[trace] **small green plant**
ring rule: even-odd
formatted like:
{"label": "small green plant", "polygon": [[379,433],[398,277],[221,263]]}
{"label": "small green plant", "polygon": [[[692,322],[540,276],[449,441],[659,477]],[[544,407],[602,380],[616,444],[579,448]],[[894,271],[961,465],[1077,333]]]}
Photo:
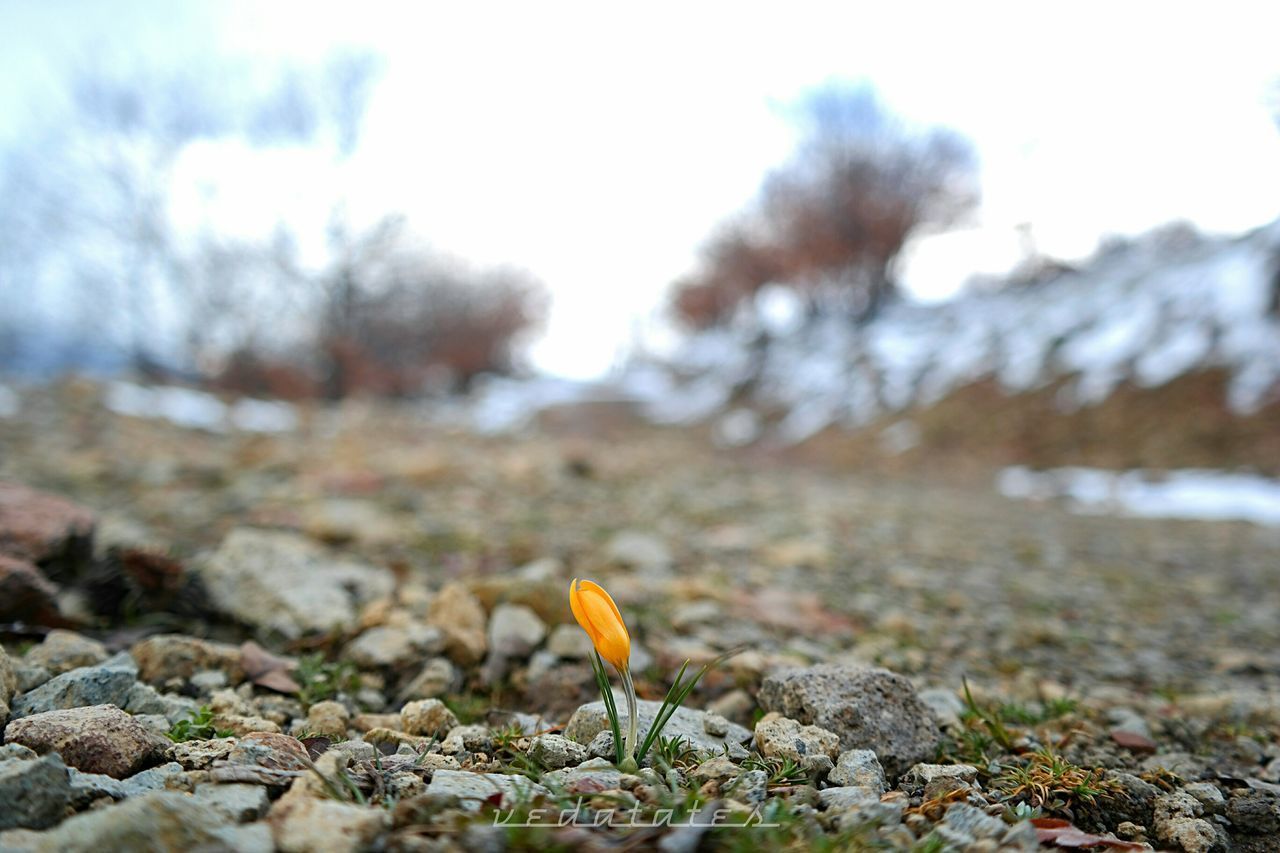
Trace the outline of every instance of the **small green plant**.
{"label": "small green plant", "polygon": [[313,654],[301,658],[294,674],[295,680],[302,686],[297,697],[307,707],[322,701],[336,697],[341,693],[355,693],[359,688],[360,684],[358,672],[353,664],[347,661],[327,662],[322,654]]}
{"label": "small green plant", "polygon": [[796,762],[789,758],[767,757],[753,754],[743,761],[741,766],[746,770],[761,770],[768,774],[768,785],[773,787],[800,784],[809,780],[809,774]]}
{"label": "small green plant", "polygon": [[1015,823],[1026,820],[1038,818],[1043,815],[1043,809],[1037,806],[1032,806],[1025,802],[1019,802],[1012,806],[1006,806],[1005,810],[1002,816],[1007,823]]}
{"label": "small green plant", "polygon": [[961,718],[968,722],[978,721],[983,725],[990,740],[1004,750],[1011,751],[1014,745],[1014,738],[1005,725],[999,714],[987,710],[978,705],[971,692],[966,679],[962,679],[964,691],[965,711]]}
{"label": "small green plant", "polygon": [[175,743],[193,740],[205,740],[217,738],[231,737],[234,732],[223,730],[217,730],[213,724],[213,711],[206,705],[188,713],[188,718],[174,723],[166,734],[169,739]]}
{"label": "small green plant", "polygon": [[1104,778],[1104,771],[1097,769],[1087,770],[1071,763],[1050,749],[1046,748],[1027,754],[1026,763],[1008,767],[993,783],[993,788],[1001,792],[1010,800],[1019,800],[1035,808],[1060,811],[1072,804],[1095,804],[1097,799],[1111,796],[1119,790],[1118,783]]}
{"label": "small green plant", "polygon": [[682,769],[696,763],[699,755],[686,738],[677,736],[675,737],[658,737],[655,755],[655,761],[666,767]]}

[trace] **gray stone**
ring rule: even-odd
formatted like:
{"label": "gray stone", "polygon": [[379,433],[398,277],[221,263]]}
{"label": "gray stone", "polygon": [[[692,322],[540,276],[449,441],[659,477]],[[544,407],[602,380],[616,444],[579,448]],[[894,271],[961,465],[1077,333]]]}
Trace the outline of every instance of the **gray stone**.
{"label": "gray stone", "polygon": [[607,729],[596,734],[586,746],[587,751],[589,756],[593,758],[603,758],[612,759],[616,756],[613,737],[611,730]]}
{"label": "gray stone", "polygon": [[590,639],[580,626],[573,624],[559,624],[552,629],[547,642],[547,649],[558,658],[569,660],[587,660],[592,648]]}
{"label": "gray stone", "polygon": [[671,552],[665,542],[654,535],[636,531],[621,531],[613,536],[605,548],[605,556],[608,561],[632,568],[638,571],[662,573],[670,569],[674,562]]}
{"label": "gray stone", "polygon": [[401,626],[376,626],[365,631],[345,646],[344,656],[363,669],[399,669],[425,657],[439,652],[443,646],[443,635],[439,629],[419,623],[413,623]]}
{"label": "gray stone", "polygon": [[811,774],[820,774],[832,770],[834,760],[839,753],[839,737],[833,733],[817,726],[803,725],[792,719],[769,715],[756,724],[754,738],[757,746],[765,757],[789,759]]}
{"label": "gray stone", "polygon": [[722,755],[710,758],[698,765],[693,772],[693,778],[699,782],[705,782],[711,780],[725,780],[734,778],[742,772],[740,766]]}
{"label": "gray stone", "polygon": [[78,810],[97,799],[104,797],[120,800],[152,791],[165,789],[169,780],[180,776],[185,771],[180,763],[172,762],[143,771],[125,779],[117,779],[103,774],[87,773],[71,768],[69,772],[73,803]]}
{"label": "gray stone", "polygon": [[1155,839],[1163,844],[1174,845],[1187,853],[1207,853],[1218,845],[1218,837],[1211,823],[1200,818],[1204,808],[1200,802],[1183,791],[1179,790],[1156,797],[1154,805],[1153,827]]}
{"label": "gray stone", "polygon": [[58,752],[66,764],[90,773],[101,773],[118,778],[128,777],[139,770],[164,751],[169,742],[155,734],[113,704],[92,706],[44,712],[10,722],[5,729],[5,740],[24,744],[39,753]]}
{"label": "gray stone", "polygon": [[121,654],[98,666],[75,669],[55,677],[35,689],[16,698],[11,705],[11,717],[16,719],[55,710],[98,705],[113,705],[123,707],[136,680],[137,669],[129,656]]}
{"label": "gray stone", "polygon": [[565,791],[570,794],[581,793],[589,794],[607,790],[617,789],[621,787],[622,773],[607,759],[593,758],[582,763],[575,767],[568,767],[543,774],[540,780],[548,786]]}
{"label": "gray stone", "polygon": [[835,767],[829,775],[829,781],[839,786],[856,786],[874,790],[878,796],[885,791],[886,783],[884,770],[873,750],[846,750],[839,754]]}
{"label": "gray stone", "polygon": [[196,789],[194,797],[196,801],[221,814],[226,820],[236,823],[244,823],[258,819],[266,813],[270,805],[270,800],[267,788],[261,785],[242,783],[227,783],[223,784],[203,784]]}
{"label": "gray stone", "polygon": [[17,691],[18,681],[14,663],[2,647],[0,647],[0,723],[6,722],[9,714],[10,703]]}
{"label": "gray stone", "polygon": [[546,625],[530,607],[520,604],[502,603],[494,608],[488,623],[488,655],[482,675],[486,683],[495,683],[506,675],[510,661],[526,658],[541,644],[546,635]]}
{"label": "gray stone", "polygon": [[971,765],[965,764],[943,765],[921,763],[913,766],[901,777],[899,787],[903,790],[917,793],[925,789],[932,783],[939,780],[953,780],[967,785],[977,780],[977,768]]}
{"label": "gray stone", "polygon": [[457,670],[447,658],[437,657],[428,660],[421,672],[404,687],[399,697],[402,702],[418,699],[437,698],[450,692],[458,679]]}
{"label": "gray stone", "polygon": [[547,769],[555,770],[580,764],[588,759],[589,755],[586,747],[561,735],[555,734],[546,734],[533,738],[528,749],[529,757]]}
{"label": "gray stone", "polygon": [[825,809],[833,811],[842,811],[874,805],[880,802],[881,793],[870,787],[855,785],[836,786],[819,791],[819,799]]}
{"label": "gray stone", "polygon": [[495,794],[502,794],[500,807],[508,808],[518,801],[549,794],[548,789],[524,776],[500,774],[489,774],[439,769],[433,773],[432,780],[424,795],[431,799],[451,802],[455,801],[458,808],[470,812],[478,812],[484,803]]}
{"label": "gray stone", "polygon": [[458,725],[449,730],[441,745],[441,751],[446,754],[459,755],[465,752],[473,752],[489,750],[491,743],[491,730],[485,725],[472,724],[470,725]]}
{"label": "gray stone", "polygon": [[0,815],[0,830],[18,828],[41,829],[54,825],[62,819],[71,796],[68,770],[58,755],[48,755],[32,760],[15,760],[0,762]]}
{"label": "gray stone", "polygon": [[30,760],[36,758],[39,754],[27,747],[17,743],[7,743],[0,746],[0,763],[17,760]]}
{"label": "gray stone", "polygon": [[349,740],[334,744],[330,747],[329,752],[344,752],[350,755],[352,763],[366,760],[370,761],[374,760],[376,752],[374,745],[360,740]]}
{"label": "gray stone", "polygon": [[53,629],[40,644],[31,648],[24,657],[24,663],[42,667],[55,676],[77,668],[94,666],[102,663],[108,659],[109,653],[103,644],[74,632],[60,629]]}
{"label": "gray stone", "polygon": [[731,784],[726,792],[731,796],[743,802],[753,805],[761,804],[768,796],[768,774],[763,770],[756,769],[742,772]]}
{"label": "gray stone", "polygon": [[170,693],[161,694],[149,685],[136,681],[127,695],[124,710],[135,715],[145,714],[160,715],[172,724],[188,718],[198,710],[198,704],[193,700],[186,697]]}
{"label": "gray stone", "polygon": [[1235,790],[1226,805],[1225,814],[1230,821],[1243,832],[1251,834],[1275,838],[1280,836],[1280,794],[1270,789]]}
{"label": "gray stone", "polygon": [[869,749],[875,752],[888,774],[893,778],[911,766],[933,756],[941,739],[941,734],[930,710],[919,698],[909,680],[883,669],[828,664],[795,670],[787,670],[765,678],[759,694],[760,703],[767,711],[775,711],[806,724],[812,724],[836,733],[843,749]]}
{"label": "gray stone", "polygon": [[43,667],[29,664],[21,660],[12,664],[12,671],[16,678],[16,690],[12,695],[29,692],[50,680],[54,675]]}
{"label": "gray stone", "polygon": [[389,596],[395,587],[394,575],[387,569],[336,557],[303,537],[287,533],[242,528],[231,531],[214,553],[196,566],[214,606],[223,613],[257,629],[277,632],[288,638],[345,627],[355,621],[358,608],[378,598]]}
{"label": "gray stone", "polygon": [[[751,731],[742,726],[731,723],[726,735],[717,737],[708,733],[703,724],[703,711],[682,707],[677,709],[661,733],[664,738],[679,737],[698,750],[720,753],[727,745],[730,758],[744,757],[748,754],[741,745],[752,738]],[[609,731],[609,724],[603,701],[597,701],[579,707],[570,718],[564,729],[565,736],[579,743],[591,744],[597,733]],[[643,741],[662,703],[656,701],[638,700],[639,740]],[[620,692],[615,692],[615,699],[625,728],[626,702]]]}
{"label": "gray stone", "polygon": [[930,688],[919,691],[919,698],[929,709],[933,714],[936,721],[943,729],[958,729],[962,727],[961,716],[965,709],[963,702],[953,691],[943,688]]}
{"label": "gray stone", "polygon": [[[967,803],[953,803],[948,809],[942,821],[933,831],[944,841],[962,850],[981,842],[1004,842],[1011,828],[999,818],[991,815]],[[1020,849],[1038,850],[1040,845],[1033,840],[1034,847]]]}
{"label": "gray stone", "polygon": [[495,607],[489,619],[488,632],[489,649],[491,654],[499,654],[509,659],[526,657],[541,644],[547,633],[547,627],[540,617],[528,606],[520,604],[502,603]]}
{"label": "gray stone", "polygon": [[272,850],[269,837],[264,839],[261,832],[242,832],[236,827],[229,826],[223,816],[199,803],[187,794],[171,791],[156,791],[132,798],[111,808],[91,810],[66,820],[54,829],[43,834],[33,849],[42,853],[98,853],[105,850],[126,850],[141,853],[168,853],[175,850],[234,850],[240,853],[265,853]]}

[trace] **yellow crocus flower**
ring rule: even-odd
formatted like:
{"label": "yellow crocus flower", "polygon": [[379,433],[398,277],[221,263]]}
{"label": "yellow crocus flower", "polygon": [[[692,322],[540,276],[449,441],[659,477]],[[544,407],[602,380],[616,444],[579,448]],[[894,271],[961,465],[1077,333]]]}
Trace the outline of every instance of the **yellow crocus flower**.
{"label": "yellow crocus flower", "polygon": [[627,670],[631,643],[629,633],[616,605],[607,592],[593,581],[575,579],[570,586],[570,605],[576,620],[587,634],[600,657],[613,665],[620,673]]}

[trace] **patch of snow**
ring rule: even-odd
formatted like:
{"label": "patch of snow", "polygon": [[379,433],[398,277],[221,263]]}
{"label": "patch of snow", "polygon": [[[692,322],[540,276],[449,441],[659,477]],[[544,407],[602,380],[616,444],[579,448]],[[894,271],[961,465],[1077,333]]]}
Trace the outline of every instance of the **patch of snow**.
{"label": "patch of snow", "polygon": [[295,407],[287,403],[278,401],[269,401],[244,398],[231,405],[230,416],[232,424],[241,431],[267,433],[290,432],[298,427],[298,415]]}
{"label": "patch of snow", "polygon": [[1221,521],[1242,520],[1264,525],[1280,525],[1280,481],[1255,475],[1192,469],[1159,473],[1136,471],[1116,472],[1085,468],[1063,468],[1037,472],[1021,466],[1003,469],[997,477],[996,487],[1007,498],[1041,500],[1065,498],[1076,511],[1088,513],[1116,513],[1139,517]]}
{"label": "patch of snow", "polygon": [[735,447],[751,444],[759,438],[763,430],[760,416],[749,408],[735,408],[724,415],[716,422],[713,432],[713,440],[718,446]]}
{"label": "patch of snow", "polygon": [[552,407],[594,399],[597,386],[573,380],[548,377],[525,379],[489,376],[485,378],[463,406],[462,420],[481,434],[493,435],[523,429],[541,412]]}
{"label": "patch of snow", "polygon": [[970,293],[937,305],[890,304],[870,325],[860,326],[840,316],[807,317],[793,299],[785,306],[775,287],[765,288],[757,300],[757,320],[739,315],[729,327],[694,334],[660,365],[649,359],[623,374],[622,386],[655,421],[685,423],[716,418],[746,397],[754,408],[782,414],[772,438],[797,442],[833,424],[860,426],[886,414],[933,403],[967,384],[992,376],[1008,394],[1028,391],[1052,381],[1069,378],[1056,402],[1065,410],[1102,402],[1122,382],[1154,388],[1193,371],[1218,368],[1229,372],[1227,403],[1236,413],[1252,413],[1280,395],[1280,320],[1266,313],[1272,266],[1280,249],[1279,224],[1236,239],[1201,238],[1174,245],[1157,234],[1101,251],[1088,266],[1039,285]]}
{"label": "patch of snow", "polygon": [[134,417],[165,420],[178,426],[215,432],[225,432],[230,427],[247,432],[282,432],[297,428],[297,413],[292,405],[280,402],[243,399],[229,406],[213,394],[192,389],[174,386],[148,387],[117,379],[107,385],[104,402],[108,409],[118,414]]}

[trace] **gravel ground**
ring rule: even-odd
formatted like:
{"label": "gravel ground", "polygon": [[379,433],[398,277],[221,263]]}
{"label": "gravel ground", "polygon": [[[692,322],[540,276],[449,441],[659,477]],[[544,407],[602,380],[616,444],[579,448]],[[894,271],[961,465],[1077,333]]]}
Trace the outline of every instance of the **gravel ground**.
{"label": "gravel ground", "polygon": [[[6,612],[5,646],[16,674],[6,739],[51,754],[61,729],[41,730],[42,714],[93,713],[120,726],[126,749],[110,761],[80,746],[59,752],[71,774],[102,774],[121,785],[175,763],[174,778],[89,794],[77,775],[63,806],[36,803],[0,837],[0,849],[75,848],[72,833],[109,833],[87,819],[186,827],[181,842],[257,849],[450,849],[451,845],[727,848],[1036,849],[1037,844],[1074,846],[1058,819],[1087,834],[1173,850],[1272,850],[1280,825],[1280,530],[1241,523],[1188,523],[1082,516],[998,498],[986,478],[966,489],[944,472],[897,479],[708,450],[698,436],[588,419],[515,438],[483,439],[427,423],[409,410],[357,405],[309,415],[298,436],[215,435],[106,414],[90,386],[27,400],[19,418],[0,422],[0,479],[73,500],[96,519],[93,556],[27,555],[59,590],[56,605],[66,634],[11,624],[33,613]],[[693,749],[626,776],[593,754],[594,720],[578,707],[598,698],[564,591],[573,576],[594,578],[612,592],[631,628],[640,696],[658,700],[678,664],[735,653],[707,676],[689,701]],[[693,800],[771,816],[778,828],[492,827],[492,809],[528,808],[519,789],[468,799],[468,786],[495,777],[545,786],[529,795],[558,806],[574,792],[599,811],[610,797],[651,810]],[[208,751],[272,734],[268,759],[191,757],[159,736],[185,720]],[[19,754],[0,755],[0,773],[46,774],[62,772]],[[343,787],[332,790],[279,755],[297,749]],[[105,798],[118,804],[65,817]]]}

